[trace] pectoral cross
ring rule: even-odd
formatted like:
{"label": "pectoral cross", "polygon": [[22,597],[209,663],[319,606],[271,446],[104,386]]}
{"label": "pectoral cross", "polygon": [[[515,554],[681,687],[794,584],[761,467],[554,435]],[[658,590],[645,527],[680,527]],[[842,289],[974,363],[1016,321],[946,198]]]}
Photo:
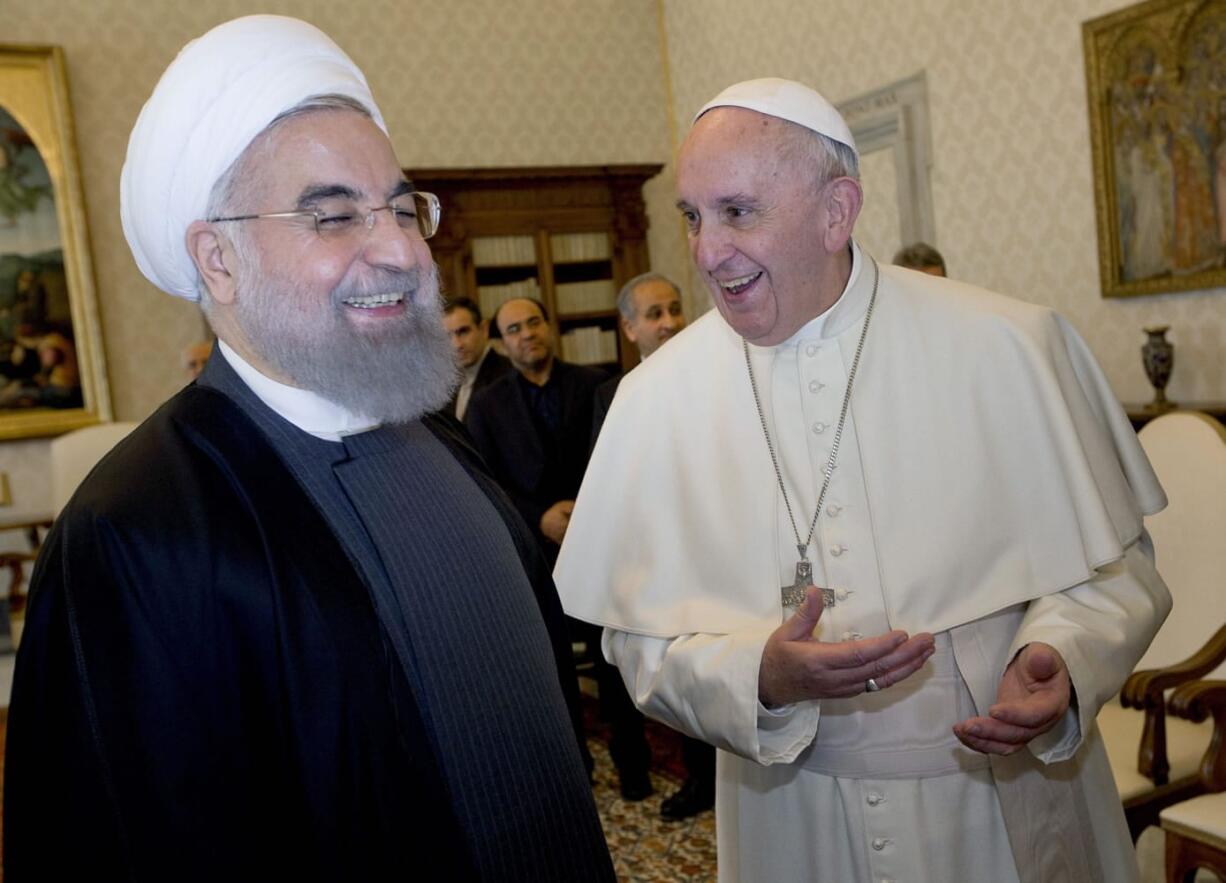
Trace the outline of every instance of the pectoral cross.
{"label": "pectoral cross", "polygon": [[[783,607],[796,608],[803,604],[809,587],[814,585],[812,577],[812,566],[803,553],[803,547],[801,547],[802,554],[796,565],[795,579],[793,584],[781,587]],[[821,588],[823,607],[830,608],[835,605],[835,594],[833,589],[827,588]]]}

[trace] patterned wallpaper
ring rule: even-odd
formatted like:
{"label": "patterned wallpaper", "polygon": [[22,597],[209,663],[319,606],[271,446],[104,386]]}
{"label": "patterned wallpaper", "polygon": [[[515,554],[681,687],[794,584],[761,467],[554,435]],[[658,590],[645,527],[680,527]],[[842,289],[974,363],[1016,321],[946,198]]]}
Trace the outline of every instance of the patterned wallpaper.
{"label": "patterned wallpaper", "polygon": [[860,171],[864,194],[864,203],[856,225],[856,234],[860,245],[881,260],[889,261],[901,246],[897,190],[898,178],[894,161],[894,150],[881,149],[861,156]]}
{"label": "patterned wallpaper", "polygon": [[[130,128],[162,71],[184,43],[223,21],[255,10],[305,17],[329,34],[363,67],[389,126],[400,161],[407,166],[567,165],[666,161],[671,154],[656,0],[536,0],[511,4],[497,0],[399,0],[351,0],[347,3],[285,0],[168,0],[159,4],[125,0],[0,0],[0,42],[60,44],[66,54],[115,418],[141,420],[180,386],[179,352],[204,334],[204,326],[195,305],[161,294],[140,275],[123,240],[118,214],[118,182]],[[46,440],[0,444],[0,468],[13,476],[14,509],[0,510],[6,518],[23,509],[40,509],[46,496]]]}
{"label": "patterned wallpaper", "polygon": [[[328,32],[365,68],[405,166],[479,166],[664,162],[670,158],[696,107],[732,81],[771,74],[805,80],[837,102],[924,70],[927,74],[935,160],[931,170],[938,242],[954,276],[1057,308],[1083,332],[1124,400],[1146,400],[1150,391],[1140,365],[1141,325],[1170,323],[1178,361],[1168,393],[1176,400],[1226,398],[1226,381],[1219,368],[1226,339],[1226,301],[1218,291],[1105,301],[1098,294],[1096,239],[1080,22],[1127,5],[1116,0],[820,0],[550,0],[352,1],[265,0],[258,9],[304,17]],[[121,0],[0,0],[1,41],[60,44],[66,51],[112,394],[117,419],[141,419],[179,386],[178,352],[204,331],[196,307],[159,293],[140,276],[124,244],[118,218],[118,179],[130,127],[160,73],[183,43],[223,20],[254,10],[241,0],[171,0],[158,4]],[[646,187],[653,264],[686,286],[691,312],[706,308],[708,297],[693,277],[675,210],[672,165]],[[0,444],[0,469],[10,473],[17,510],[40,508],[45,495],[46,441]],[[892,169],[875,158],[867,163],[865,236],[884,257],[897,237],[887,227],[894,213],[877,204],[893,191]]]}
{"label": "patterned wallpaper", "polygon": [[[683,132],[693,111],[728,84],[753,77],[782,76],[805,81],[837,103],[924,70],[927,74],[934,156],[931,172],[938,242],[952,275],[1011,295],[1052,306],[1067,316],[1087,339],[1118,394],[1126,401],[1145,401],[1153,396],[1138,356],[1145,324],[1171,324],[1169,339],[1176,344],[1176,367],[1167,394],[1176,401],[1226,399],[1223,352],[1226,347],[1226,291],[1103,300],[1099,291],[1091,159],[1080,23],[1131,4],[1110,0],[910,0],[904,3],[885,0],[757,0],[753,5],[731,0],[663,0],[674,113]],[[884,243],[888,234],[871,226],[885,217],[869,206],[864,217],[872,241]],[[865,181],[870,199],[888,190],[892,183]],[[870,175],[882,164],[870,162]]]}

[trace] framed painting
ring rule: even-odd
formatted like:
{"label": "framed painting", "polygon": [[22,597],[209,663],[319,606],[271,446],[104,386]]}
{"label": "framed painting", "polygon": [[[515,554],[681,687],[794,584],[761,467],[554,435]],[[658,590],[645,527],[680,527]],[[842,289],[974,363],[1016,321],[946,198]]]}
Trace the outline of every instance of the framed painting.
{"label": "framed painting", "polygon": [[1111,297],[1214,288],[1226,285],[1226,0],[1149,0],[1083,24],[1101,273],[1103,296]]}
{"label": "framed painting", "polygon": [[60,47],[0,45],[0,440],[53,435],[111,418],[85,216],[63,56]]}

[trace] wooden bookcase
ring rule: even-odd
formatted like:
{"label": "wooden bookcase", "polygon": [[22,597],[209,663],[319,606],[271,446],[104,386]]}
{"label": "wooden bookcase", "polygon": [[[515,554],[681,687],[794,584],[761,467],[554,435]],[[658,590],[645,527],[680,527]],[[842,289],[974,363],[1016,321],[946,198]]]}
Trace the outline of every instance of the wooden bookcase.
{"label": "wooden bookcase", "polygon": [[442,203],[441,229],[429,243],[439,269],[445,298],[469,297],[481,305],[484,316],[491,317],[498,304],[511,297],[535,296],[547,306],[559,344],[559,354],[567,361],[628,369],[638,362],[637,350],[621,335],[614,301],[623,282],[650,268],[646,239],[647,223],[641,185],[660,171],[661,165],[618,165],[610,166],[405,170],[417,189],[435,193]]}

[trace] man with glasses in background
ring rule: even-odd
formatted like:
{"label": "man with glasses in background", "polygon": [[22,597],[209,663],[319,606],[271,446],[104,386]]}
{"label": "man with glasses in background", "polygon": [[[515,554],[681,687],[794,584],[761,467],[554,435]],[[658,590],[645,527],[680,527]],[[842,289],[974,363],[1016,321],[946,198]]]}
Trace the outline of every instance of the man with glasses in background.
{"label": "man with glasses in background", "polygon": [[158,288],[199,302],[219,342],[203,374],[121,443],[84,482],[48,537],[34,582],[12,699],[5,784],[5,871],[9,879],[295,879],[613,880],[613,875],[567,708],[575,682],[558,676],[570,653],[547,568],[531,534],[465,443],[430,413],[447,403],[457,379],[427,240],[439,224],[439,201],[405,181],[362,73],[325,34],[297,19],[254,15],[223,24],[186,47],[163,76],[134,127],[121,184],[123,229],[141,270]]}

